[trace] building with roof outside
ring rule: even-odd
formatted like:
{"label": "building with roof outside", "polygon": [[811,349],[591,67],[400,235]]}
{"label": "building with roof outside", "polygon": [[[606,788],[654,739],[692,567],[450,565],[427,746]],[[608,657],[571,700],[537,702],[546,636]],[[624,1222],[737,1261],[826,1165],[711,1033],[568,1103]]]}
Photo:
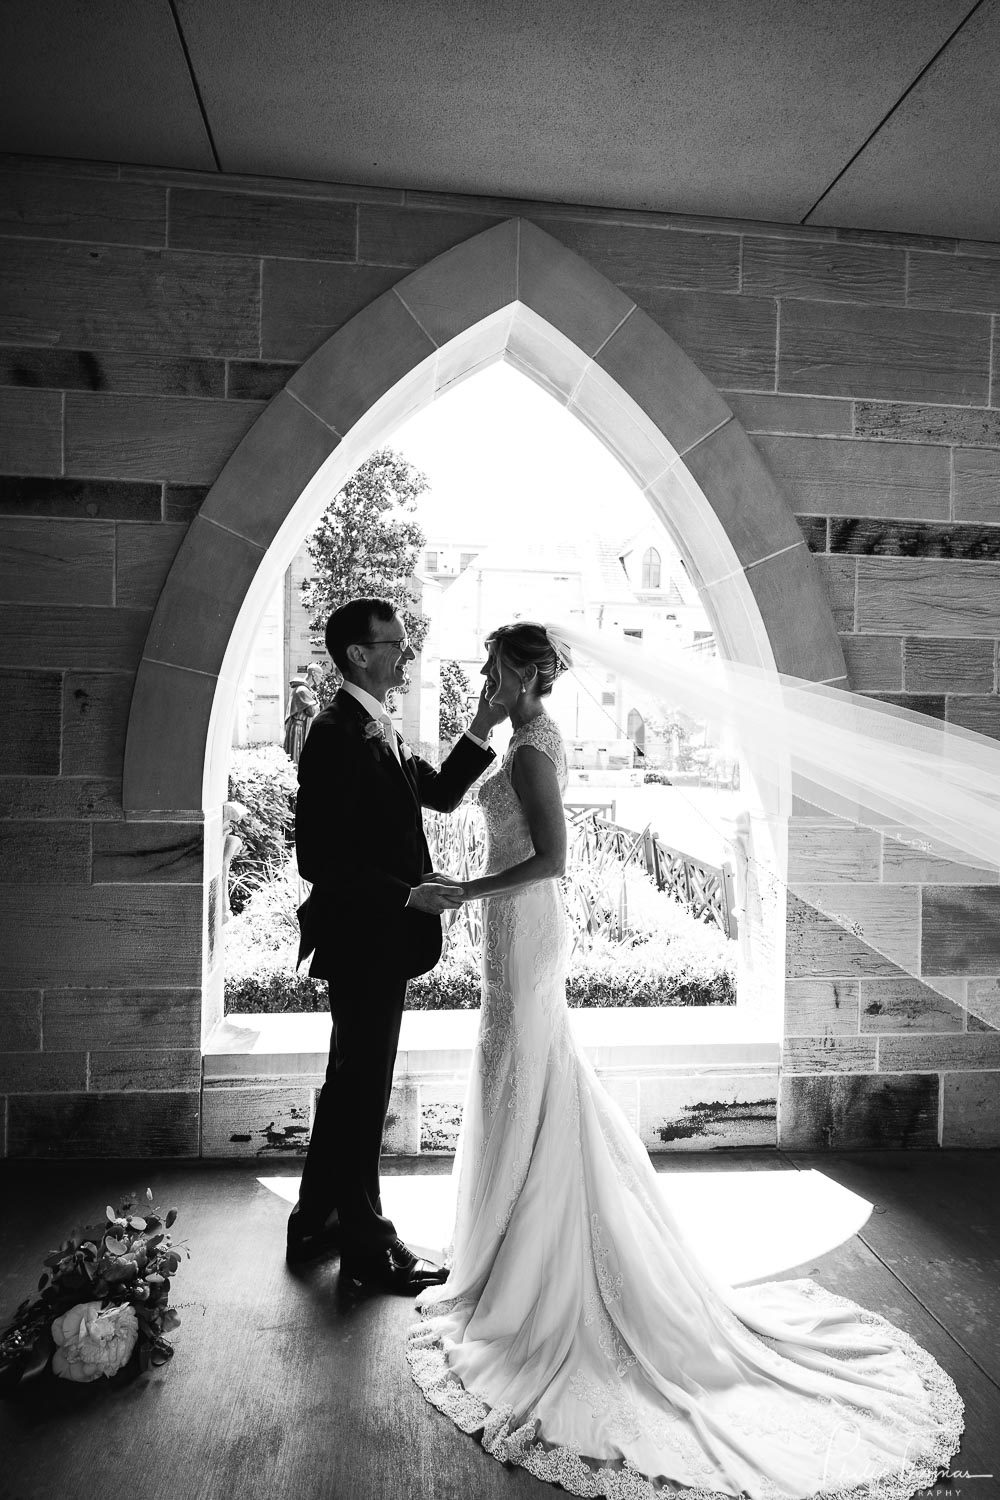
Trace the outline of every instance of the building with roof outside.
{"label": "building with roof outside", "polygon": [[[652,523],[619,544],[593,534],[561,542],[497,542],[481,550],[451,578],[436,601],[425,648],[444,660],[456,660],[469,679],[472,699],[478,692],[487,634],[499,624],[518,619],[561,622],[675,649],[714,650],[714,637],[696,591],[678,555],[664,545],[663,529]],[[617,676],[603,673],[600,678],[568,676],[558,682],[552,696],[551,710],[565,735],[573,767],[600,769],[631,768],[638,760],[654,764],[670,759],[671,735],[666,708],[630,694]],[[448,544],[428,539],[423,556],[444,563],[451,553]],[[500,746],[505,738],[502,725],[495,736]]]}
{"label": "building with roof outside", "polygon": [[[422,551],[420,570],[410,577],[411,592],[430,624],[423,648],[412,665],[410,691],[396,699],[393,717],[405,739],[432,754],[437,748],[442,661],[456,661],[468,679],[470,716],[480,689],[486,637],[497,625],[516,619],[560,621],[655,646],[714,652],[714,635],[680,556],[666,546],[662,529],[652,522],[618,543],[590,534],[569,542],[498,542],[487,545],[429,537]],[[600,678],[569,676],[557,683],[550,708],[565,735],[574,769],[610,770],[675,763],[678,725],[668,706],[652,703],[629,691],[617,676],[603,673]],[[301,585],[309,576],[310,558],[303,542],[264,615],[246,666],[234,736],[234,743],[281,742],[288,680],[315,661],[326,661],[322,635],[313,629],[302,601]],[[502,725],[495,737],[501,750],[507,737]]]}

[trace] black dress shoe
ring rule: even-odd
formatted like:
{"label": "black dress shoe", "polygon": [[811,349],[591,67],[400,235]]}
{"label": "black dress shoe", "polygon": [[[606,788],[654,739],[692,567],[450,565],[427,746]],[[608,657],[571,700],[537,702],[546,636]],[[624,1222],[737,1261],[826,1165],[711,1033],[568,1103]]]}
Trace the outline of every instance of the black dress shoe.
{"label": "black dress shoe", "polygon": [[428,1284],[442,1284],[448,1279],[448,1270],[427,1260],[419,1258],[401,1239],[396,1238],[388,1249],[390,1257],[397,1268],[406,1269],[417,1274]]}
{"label": "black dress shoe", "polygon": [[430,1285],[439,1284],[448,1274],[429,1262],[413,1257],[413,1265],[398,1265],[389,1249],[377,1253],[360,1256],[345,1254],[341,1257],[340,1274],[341,1280],[361,1289],[404,1295],[416,1295]]}
{"label": "black dress shoe", "polygon": [[288,1222],[286,1250],[286,1260],[288,1264],[299,1264],[324,1256],[335,1254],[340,1249],[340,1233],[338,1224],[333,1226],[300,1224],[300,1215],[293,1210]]}

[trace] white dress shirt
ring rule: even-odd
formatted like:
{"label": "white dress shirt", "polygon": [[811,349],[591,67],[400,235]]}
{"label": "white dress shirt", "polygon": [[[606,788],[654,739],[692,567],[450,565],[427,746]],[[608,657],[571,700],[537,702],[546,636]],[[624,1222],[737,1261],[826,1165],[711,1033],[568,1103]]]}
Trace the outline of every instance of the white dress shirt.
{"label": "white dress shirt", "polygon": [[[357,700],[372,717],[386,726],[386,738],[390,748],[399,762],[398,742],[391,719],[382,703],[364,689],[350,681],[345,680],[342,685],[344,691]],[[484,750],[489,748],[488,743],[467,730],[463,732],[480,748]]]}
{"label": "white dress shirt", "polygon": [[384,706],[372,695],[358,685],[345,680],[342,689],[358,701],[371,717],[382,725],[386,742],[398,763],[400,759],[397,739],[391,719]]}

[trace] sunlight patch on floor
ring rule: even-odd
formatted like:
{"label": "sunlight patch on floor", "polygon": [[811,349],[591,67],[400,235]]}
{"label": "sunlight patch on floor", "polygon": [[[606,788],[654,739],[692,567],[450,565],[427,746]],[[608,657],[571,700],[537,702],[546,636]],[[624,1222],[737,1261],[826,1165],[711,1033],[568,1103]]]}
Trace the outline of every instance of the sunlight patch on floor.
{"label": "sunlight patch on floor", "polygon": [[[664,1199],[695,1251],[721,1279],[734,1285],[783,1272],[830,1251],[858,1233],[872,1213],[873,1204],[816,1170],[671,1171],[668,1165],[659,1171]],[[454,1187],[451,1175],[390,1175],[382,1178],[383,1207],[405,1240],[416,1249],[439,1260],[449,1239],[454,1211]],[[296,1201],[299,1180],[293,1176],[257,1178],[261,1185],[290,1204]]]}

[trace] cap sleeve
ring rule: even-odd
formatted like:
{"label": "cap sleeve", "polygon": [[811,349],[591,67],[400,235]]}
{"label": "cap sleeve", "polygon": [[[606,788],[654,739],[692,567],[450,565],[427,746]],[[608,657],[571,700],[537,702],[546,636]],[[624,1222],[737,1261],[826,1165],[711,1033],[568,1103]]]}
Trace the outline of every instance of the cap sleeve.
{"label": "cap sleeve", "polygon": [[554,721],[546,715],[540,715],[528,722],[518,734],[518,744],[529,745],[545,754],[554,764],[561,789],[565,790],[568,778],[566,756],[562,736]]}

